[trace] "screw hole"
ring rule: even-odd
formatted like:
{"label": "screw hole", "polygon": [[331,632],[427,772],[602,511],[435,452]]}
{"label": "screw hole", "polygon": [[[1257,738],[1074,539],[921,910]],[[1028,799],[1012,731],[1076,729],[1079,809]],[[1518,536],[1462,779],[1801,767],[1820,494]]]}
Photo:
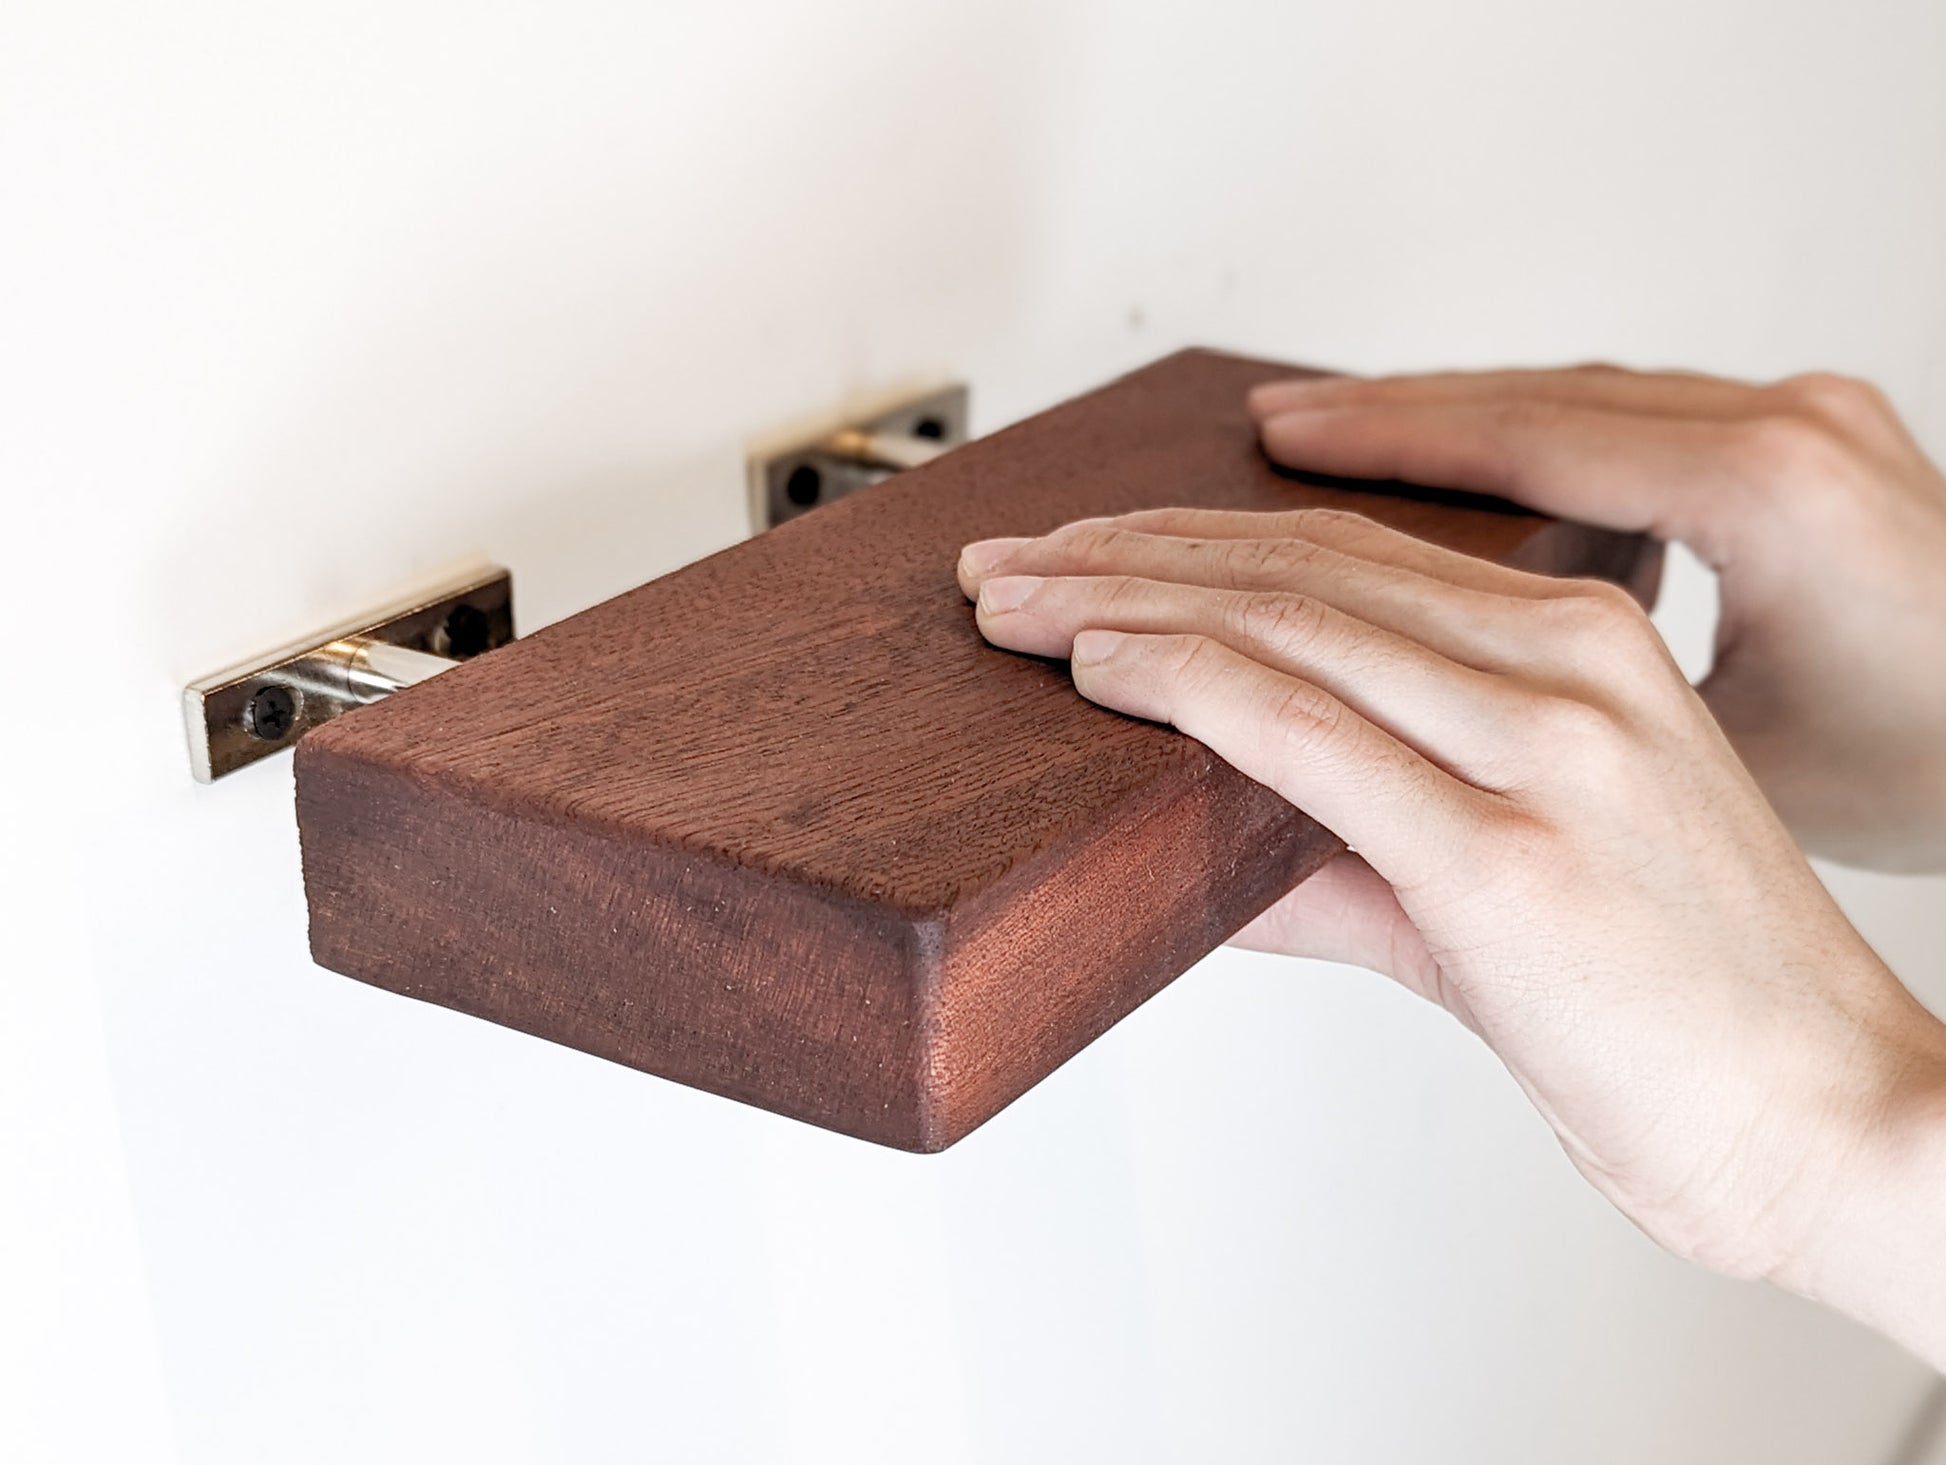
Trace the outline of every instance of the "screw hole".
{"label": "screw hole", "polygon": [[920,438],[934,440],[943,440],[946,435],[946,424],[941,418],[926,415],[912,425],[912,435]]}
{"label": "screw hole", "polygon": [[816,467],[802,463],[788,474],[784,487],[785,496],[791,504],[806,509],[818,503],[822,489],[822,474]]}
{"label": "screw hole", "polygon": [[485,612],[470,604],[460,604],[450,612],[435,639],[434,651],[459,659],[469,659],[488,649],[491,639],[491,623]]}

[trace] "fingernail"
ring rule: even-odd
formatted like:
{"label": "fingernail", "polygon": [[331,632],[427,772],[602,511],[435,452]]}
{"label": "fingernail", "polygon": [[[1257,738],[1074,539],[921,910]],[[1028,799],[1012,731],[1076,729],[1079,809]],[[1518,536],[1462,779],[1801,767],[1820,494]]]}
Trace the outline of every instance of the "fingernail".
{"label": "fingernail", "polygon": [[1100,629],[1088,629],[1080,632],[1074,637],[1070,661],[1076,664],[1095,664],[1109,659],[1126,638],[1125,633]]}
{"label": "fingernail", "polygon": [[1029,542],[1026,538],[992,538],[968,544],[961,550],[960,568],[973,577],[983,577],[989,574],[1019,547]]}
{"label": "fingernail", "polygon": [[978,599],[979,610],[984,613],[1004,613],[1018,609],[1032,596],[1043,582],[1038,576],[999,576],[985,581],[980,588]]}

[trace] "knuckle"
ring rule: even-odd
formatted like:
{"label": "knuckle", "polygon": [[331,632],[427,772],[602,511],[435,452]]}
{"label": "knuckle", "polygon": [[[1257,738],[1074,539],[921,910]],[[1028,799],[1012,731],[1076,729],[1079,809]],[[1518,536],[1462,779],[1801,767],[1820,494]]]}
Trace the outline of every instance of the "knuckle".
{"label": "knuckle", "polygon": [[1608,713],[1593,702],[1572,695],[1546,694],[1536,698],[1526,710],[1526,721],[1539,751],[1545,759],[1567,758],[1578,761],[1588,755],[1605,753],[1615,741],[1618,726]]}
{"label": "knuckle", "polygon": [[1197,524],[1203,516],[1204,511],[1183,507],[1166,507],[1137,511],[1118,516],[1117,526],[1129,531],[1148,533],[1166,533]]}
{"label": "knuckle", "polygon": [[1259,591],[1242,593],[1231,603],[1231,629],[1246,640],[1272,646],[1314,642],[1328,627],[1329,610],[1323,603],[1310,596],[1288,592]]}
{"label": "knuckle", "polygon": [[1099,612],[1114,618],[1124,618],[1140,610],[1150,601],[1156,590],[1155,583],[1132,576],[1103,576],[1092,584],[1092,597]]}
{"label": "knuckle", "polygon": [[1627,784],[1625,773],[1630,753],[1629,732],[1622,722],[1596,699],[1564,692],[1539,694],[1527,710],[1524,741],[1530,751],[1518,784],[1528,788],[1550,787],[1562,793],[1570,789],[1576,806],[1591,812],[1606,808]]}
{"label": "knuckle", "polygon": [[1549,607],[1558,634],[1563,638],[1562,657],[1574,684],[1610,692],[1628,706],[1660,705],[1659,694],[1680,677],[1647,610],[1628,593],[1608,583],[1590,581],[1557,598]]}
{"label": "knuckle", "polygon": [[1728,456],[1733,470],[1750,491],[1781,510],[1817,519],[1842,510],[1842,504],[1856,493],[1860,483],[1861,461],[1855,441],[1830,419],[1814,413],[1787,411],[1768,413],[1728,427]]}
{"label": "knuckle", "polygon": [[1335,742],[1345,725],[1344,705],[1305,683],[1293,683],[1278,693],[1270,708],[1263,735],[1268,740],[1264,752],[1268,757],[1281,762],[1316,756],[1319,750]]}
{"label": "knuckle", "polygon": [[1054,531],[1044,542],[1065,561],[1080,564],[1093,563],[1109,556],[1117,545],[1126,538],[1126,531],[1095,524],[1068,524]]}
{"label": "knuckle", "polygon": [[1268,538],[1247,540],[1214,542],[1208,546],[1224,565],[1228,576],[1235,585],[1246,587],[1279,583],[1295,575],[1315,553],[1315,547],[1293,538]]}
{"label": "knuckle", "polygon": [[1866,429],[1883,421],[1891,415],[1890,404],[1878,387],[1862,379],[1834,372],[1819,371],[1801,374],[1779,382],[1773,391],[1788,407],[1847,429]]}
{"label": "knuckle", "polygon": [[1553,597],[1548,603],[1548,613],[1560,631],[1577,640],[1598,642],[1613,646],[1625,645],[1655,635],[1648,613],[1627,591],[1609,582],[1590,580],[1572,582],[1566,592]]}
{"label": "knuckle", "polygon": [[1185,634],[1168,638],[1164,654],[1173,679],[1191,685],[1205,684],[1221,675],[1223,670],[1223,648],[1211,638],[1197,634]]}
{"label": "knuckle", "polygon": [[1318,563],[1338,554],[1357,551],[1396,536],[1398,532],[1361,513],[1343,508],[1308,508],[1293,512],[1291,519],[1293,553],[1301,563]]}
{"label": "knuckle", "polygon": [[1364,532],[1379,526],[1369,517],[1347,509],[1331,507],[1314,507],[1294,511],[1292,515],[1293,526],[1298,532],[1321,537]]}
{"label": "knuckle", "polygon": [[1789,410],[1769,412],[1728,426],[1730,452],[1751,477],[1770,483],[1797,479],[1827,467],[1839,448],[1827,423],[1815,415]]}

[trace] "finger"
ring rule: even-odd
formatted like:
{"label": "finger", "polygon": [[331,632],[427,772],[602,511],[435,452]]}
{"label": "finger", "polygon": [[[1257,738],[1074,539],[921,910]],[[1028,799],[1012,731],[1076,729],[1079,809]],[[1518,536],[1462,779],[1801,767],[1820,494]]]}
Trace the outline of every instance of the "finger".
{"label": "finger", "polygon": [[1229,946],[1359,966],[1388,976],[1423,998],[1444,1005],[1470,1026],[1473,1019],[1463,1000],[1445,981],[1424,940],[1402,908],[1394,891],[1362,857],[1347,852],[1326,864],[1230,938]]}
{"label": "finger", "polygon": [[[1491,566],[1485,568],[1509,577],[1492,589],[1466,565],[1460,571],[1478,583],[1461,583],[1397,565],[1363,559],[1309,540],[1287,537],[1260,540],[1194,539],[1129,532],[1107,524],[1075,525],[1039,540],[989,541],[967,547],[959,570],[965,591],[978,598],[982,586],[999,577],[1070,578],[1111,577],[1240,592],[1309,596],[1381,629],[1407,637],[1443,657],[1480,671],[1511,672],[1532,667],[1537,653],[1531,618],[1522,613],[1536,599],[1556,596],[1567,583]],[[1545,590],[1546,597],[1517,594],[1530,583]],[[1422,563],[1438,563],[1435,557],[1419,557]]]}
{"label": "finger", "polygon": [[985,579],[997,574],[1125,574],[1236,589],[1308,588],[1313,584],[1372,584],[1410,575],[1414,594],[1435,586],[1541,598],[1557,592],[1560,582],[1429,544],[1356,515],[1309,510],[1295,515],[1242,516],[1231,528],[1249,529],[1242,519],[1257,519],[1263,536],[1178,534],[1128,526],[1145,516],[1076,522],[1041,538],[979,541],[963,549],[958,572],[962,588],[972,597]]}
{"label": "finger", "polygon": [[1115,529],[1167,537],[1218,540],[1303,540],[1356,558],[1409,570],[1453,583],[1501,593],[1548,596],[1559,592],[1560,580],[1512,568],[1429,542],[1358,513],[1321,508],[1261,512],[1166,507],[1109,518],[1078,521],[1056,533],[1092,528]]}
{"label": "finger", "polygon": [[1748,512],[1749,484],[1728,470],[1722,425],[1712,421],[1641,417],[1576,406],[1520,403],[1481,406],[1457,404],[1337,407],[1279,414],[1261,424],[1265,450],[1280,463],[1343,476],[1381,478],[1500,495],[1537,509],[1616,529],[1651,532],[1690,543],[1714,562],[1721,562],[1726,531]]}
{"label": "finger", "polygon": [[1288,412],[1339,406],[1482,405],[1523,401],[1575,405],[1641,414],[1723,419],[1745,417],[1761,410],[1761,387],[1751,383],[1681,371],[1639,372],[1600,363],[1563,368],[1417,374],[1367,378],[1344,375],[1263,383],[1248,394],[1249,409],[1260,421]]}
{"label": "finger", "polygon": [[1381,728],[1477,786],[1505,789],[1509,758],[1508,724],[1520,715],[1508,707],[1522,695],[1512,683],[1447,658],[1419,641],[1358,619],[1324,600],[1282,591],[1236,591],[1115,576],[1042,578],[1011,576],[987,580],[976,607],[981,631],[993,645],[1031,654],[1068,659],[1078,634],[1098,628],[1153,635],[1190,634],[1206,638],[1329,693]]}
{"label": "finger", "polygon": [[1496,810],[1493,796],[1465,785],[1328,693],[1206,638],[1190,635],[1144,635],[1092,629],[1074,638],[1072,672],[1076,688],[1093,702],[1131,715],[1173,725],[1338,834],[1402,895],[1437,877],[1465,855]]}

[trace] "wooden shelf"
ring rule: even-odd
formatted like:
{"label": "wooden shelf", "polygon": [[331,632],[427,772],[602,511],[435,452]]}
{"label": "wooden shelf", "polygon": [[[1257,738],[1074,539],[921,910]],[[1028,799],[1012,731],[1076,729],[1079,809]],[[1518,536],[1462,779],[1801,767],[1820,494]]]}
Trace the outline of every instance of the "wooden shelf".
{"label": "wooden shelf", "polygon": [[329,969],[880,1144],[936,1151],[974,1129],[1154,993],[1341,848],[1329,833],[1180,734],[1097,710],[1074,694],[1064,668],[986,647],[953,578],[958,548],[974,538],[1044,532],[1075,518],[1181,503],[1255,510],[1338,503],[1450,546],[1550,573],[1606,575],[1650,596],[1661,560],[1654,543],[1442,495],[1380,494],[1296,481],[1262,458],[1242,402],[1248,386],[1294,369],[1191,350],[651,583],[315,731],[298,744],[298,804],[314,956]]}

